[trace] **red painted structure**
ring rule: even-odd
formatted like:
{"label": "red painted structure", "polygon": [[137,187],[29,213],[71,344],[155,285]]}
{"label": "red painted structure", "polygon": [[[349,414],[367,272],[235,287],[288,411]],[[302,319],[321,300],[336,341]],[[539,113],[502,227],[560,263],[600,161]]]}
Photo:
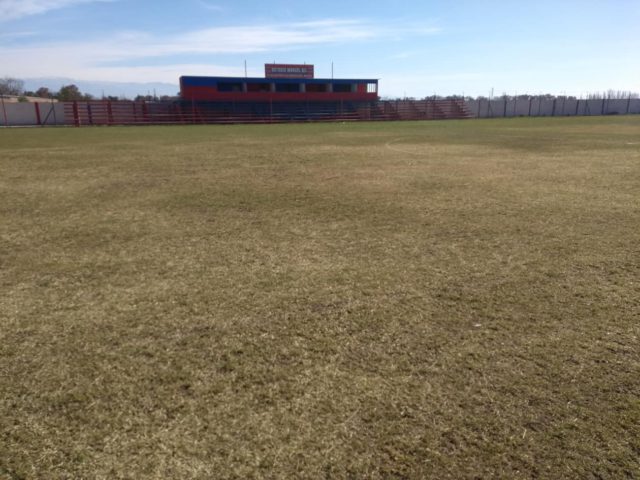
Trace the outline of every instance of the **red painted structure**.
{"label": "red painted structure", "polygon": [[297,78],[255,78],[233,77],[204,77],[184,76],[179,79],[182,101],[193,102],[333,102],[339,101],[369,102],[378,100],[378,79],[319,79]]}
{"label": "red painted structure", "polygon": [[[356,104],[345,102],[302,105],[283,103],[276,103],[257,106],[250,103],[238,103],[234,105],[226,103],[149,102],[105,101],[64,102],[65,124],[78,126],[111,125],[186,124],[270,123],[295,122],[411,120],[454,119],[471,118],[471,114],[463,101],[455,100],[384,101]],[[48,116],[42,122],[46,124]]]}
{"label": "red painted structure", "polygon": [[313,65],[285,64],[265,64],[265,78],[180,76],[181,99],[172,103],[154,102],[149,103],[101,101],[65,104],[65,116],[77,126],[86,125],[141,124],[156,123],[262,123],[418,119],[453,118],[469,118],[468,114],[462,102],[429,100],[422,102],[380,102],[378,95],[378,79],[315,79]]}

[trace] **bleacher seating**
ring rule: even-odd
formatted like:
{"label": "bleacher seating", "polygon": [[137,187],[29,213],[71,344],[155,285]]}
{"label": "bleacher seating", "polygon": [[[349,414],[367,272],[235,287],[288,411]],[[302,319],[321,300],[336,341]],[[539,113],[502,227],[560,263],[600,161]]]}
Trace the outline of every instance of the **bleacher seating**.
{"label": "bleacher seating", "polygon": [[462,100],[408,100],[365,102],[338,101],[334,102],[148,102],[106,101],[66,102],[64,107],[67,124],[78,126],[105,125],[162,124],[195,124],[314,122],[331,121],[439,120],[471,118],[471,114]]}

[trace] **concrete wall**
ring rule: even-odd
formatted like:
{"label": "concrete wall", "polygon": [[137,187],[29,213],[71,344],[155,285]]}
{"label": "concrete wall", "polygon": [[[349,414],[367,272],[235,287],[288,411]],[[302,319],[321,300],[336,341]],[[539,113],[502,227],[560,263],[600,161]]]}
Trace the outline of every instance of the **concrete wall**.
{"label": "concrete wall", "polygon": [[531,100],[491,100],[477,100],[467,101],[466,105],[475,117],[482,118],[516,117],[521,116],[568,116],[631,114],[640,114],[640,99],[623,99],[573,100],[564,100],[560,99],[554,100],[533,99]]}
{"label": "concrete wall", "polygon": [[53,103],[43,102],[38,104],[34,103],[5,103],[4,106],[0,105],[0,126],[8,125],[9,126],[34,126],[39,125],[36,107],[40,109],[40,120],[43,125],[65,125],[64,108],[64,104],[60,103]]}

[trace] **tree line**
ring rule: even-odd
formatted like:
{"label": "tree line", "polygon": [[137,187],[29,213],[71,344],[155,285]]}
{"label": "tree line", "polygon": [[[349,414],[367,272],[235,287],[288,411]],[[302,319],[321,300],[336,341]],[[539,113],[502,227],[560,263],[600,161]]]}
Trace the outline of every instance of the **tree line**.
{"label": "tree line", "polygon": [[[52,91],[46,87],[41,87],[35,91],[24,91],[24,81],[14,78],[6,77],[0,80],[0,95],[17,96],[27,102],[27,97],[34,97],[54,99],[61,101],[87,101],[97,99],[93,95],[81,92],[79,88],[73,84],[63,86],[57,91]],[[484,101],[491,100],[578,100],[576,96],[544,94],[531,95],[527,94],[511,95],[504,93],[502,95],[493,97],[481,96],[450,95],[446,96],[435,95],[423,98],[422,100],[480,100]],[[606,90],[608,91],[590,93],[586,95],[586,99],[633,99],[640,98],[640,94],[636,92],[617,90]],[[139,95],[134,98],[135,101],[171,101],[177,98],[165,95],[158,97],[154,95]],[[383,100],[421,100],[414,97],[394,98],[382,97]],[[104,96],[100,99],[115,101],[124,99],[116,96]]]}
{"label": "tree line", "polygon": [[[520,100],[578,100],[578,97],[571,95],[556,95],[548,93],[544,94],[525,94],[511,95],[504,93],[502,95],[494,96],[489,96],[449,95],[444,96],[440,95],[433,95],[422,98],[410,97],[382,97],[383,100],[391,101],[395,101],[444,100],[486,101],[491,100],[507,101]],[[579,99],[595,99],[635,99],[640,98],[640,94],[636,92],[620,90],[609,90],[601,92],[595,92],[586,94],[584,98]]]}
{"label": "tree line", "polygon": [[[62,86],[58,91],[53,91],[46,87],[41,87],[35,91],[29,91],[24,89],[24,81],[10,77],[0,78],[0,95],[11,96],[17,96],[19,101],[28,101],[26,97],[33,97],[50,99],[54,99],[60,101],[85,101],[96,100],[97,98],[90,94],[81,92],[79,88],[74,84]],[[159,97],[150,95],[137,95],[134,100],[137,101],[169,101],[177,98],[164,95]],[[116,96],[101,96],[100,100],[108,100],[115,101],[124,99]]]}
{"label": "tree line", "polygon": [[51,99],[55,99],[61,101],[82,101],[91,100],[95,97],[89,94],[82,93],[76,85],[72,84],[63,86],[57,91],[52,91],[46,87],[41,87],[35,91],[29,91],[24,89],[24,81],[14,78],[6,77],[0,80],[0,95],[15,96],[19,97],[19,101],[27,101],[26,97],[34,97]]}
{"label": "tree line", "polygon": [[[515,95],[510,95],[503,93],[502,95],[490,98],[490,97],[481,96],[475,97],[466,97],[467,100],[505,100],[509,101],[516,100],[573,100],[584,99],[571,95],[563,95],[543,94],[531,95],[527,94]],[[609,99],[613,100],[618,99],[633,99],[640,98],[640,94],[636,92],[620,90],[610,90],[606,90],[608,91],[587,93],[584,98],[588,100],[603,99]]]}

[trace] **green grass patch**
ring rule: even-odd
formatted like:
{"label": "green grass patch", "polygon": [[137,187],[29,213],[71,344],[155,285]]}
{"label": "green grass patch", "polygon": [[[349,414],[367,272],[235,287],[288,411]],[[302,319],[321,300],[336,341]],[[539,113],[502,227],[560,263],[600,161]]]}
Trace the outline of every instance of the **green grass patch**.
{"label": "green grass patch", "polygon": [[0,479],[46,478],[638,478],[640,468],[640,117],[614,117],[430,122],[0,130]]}

